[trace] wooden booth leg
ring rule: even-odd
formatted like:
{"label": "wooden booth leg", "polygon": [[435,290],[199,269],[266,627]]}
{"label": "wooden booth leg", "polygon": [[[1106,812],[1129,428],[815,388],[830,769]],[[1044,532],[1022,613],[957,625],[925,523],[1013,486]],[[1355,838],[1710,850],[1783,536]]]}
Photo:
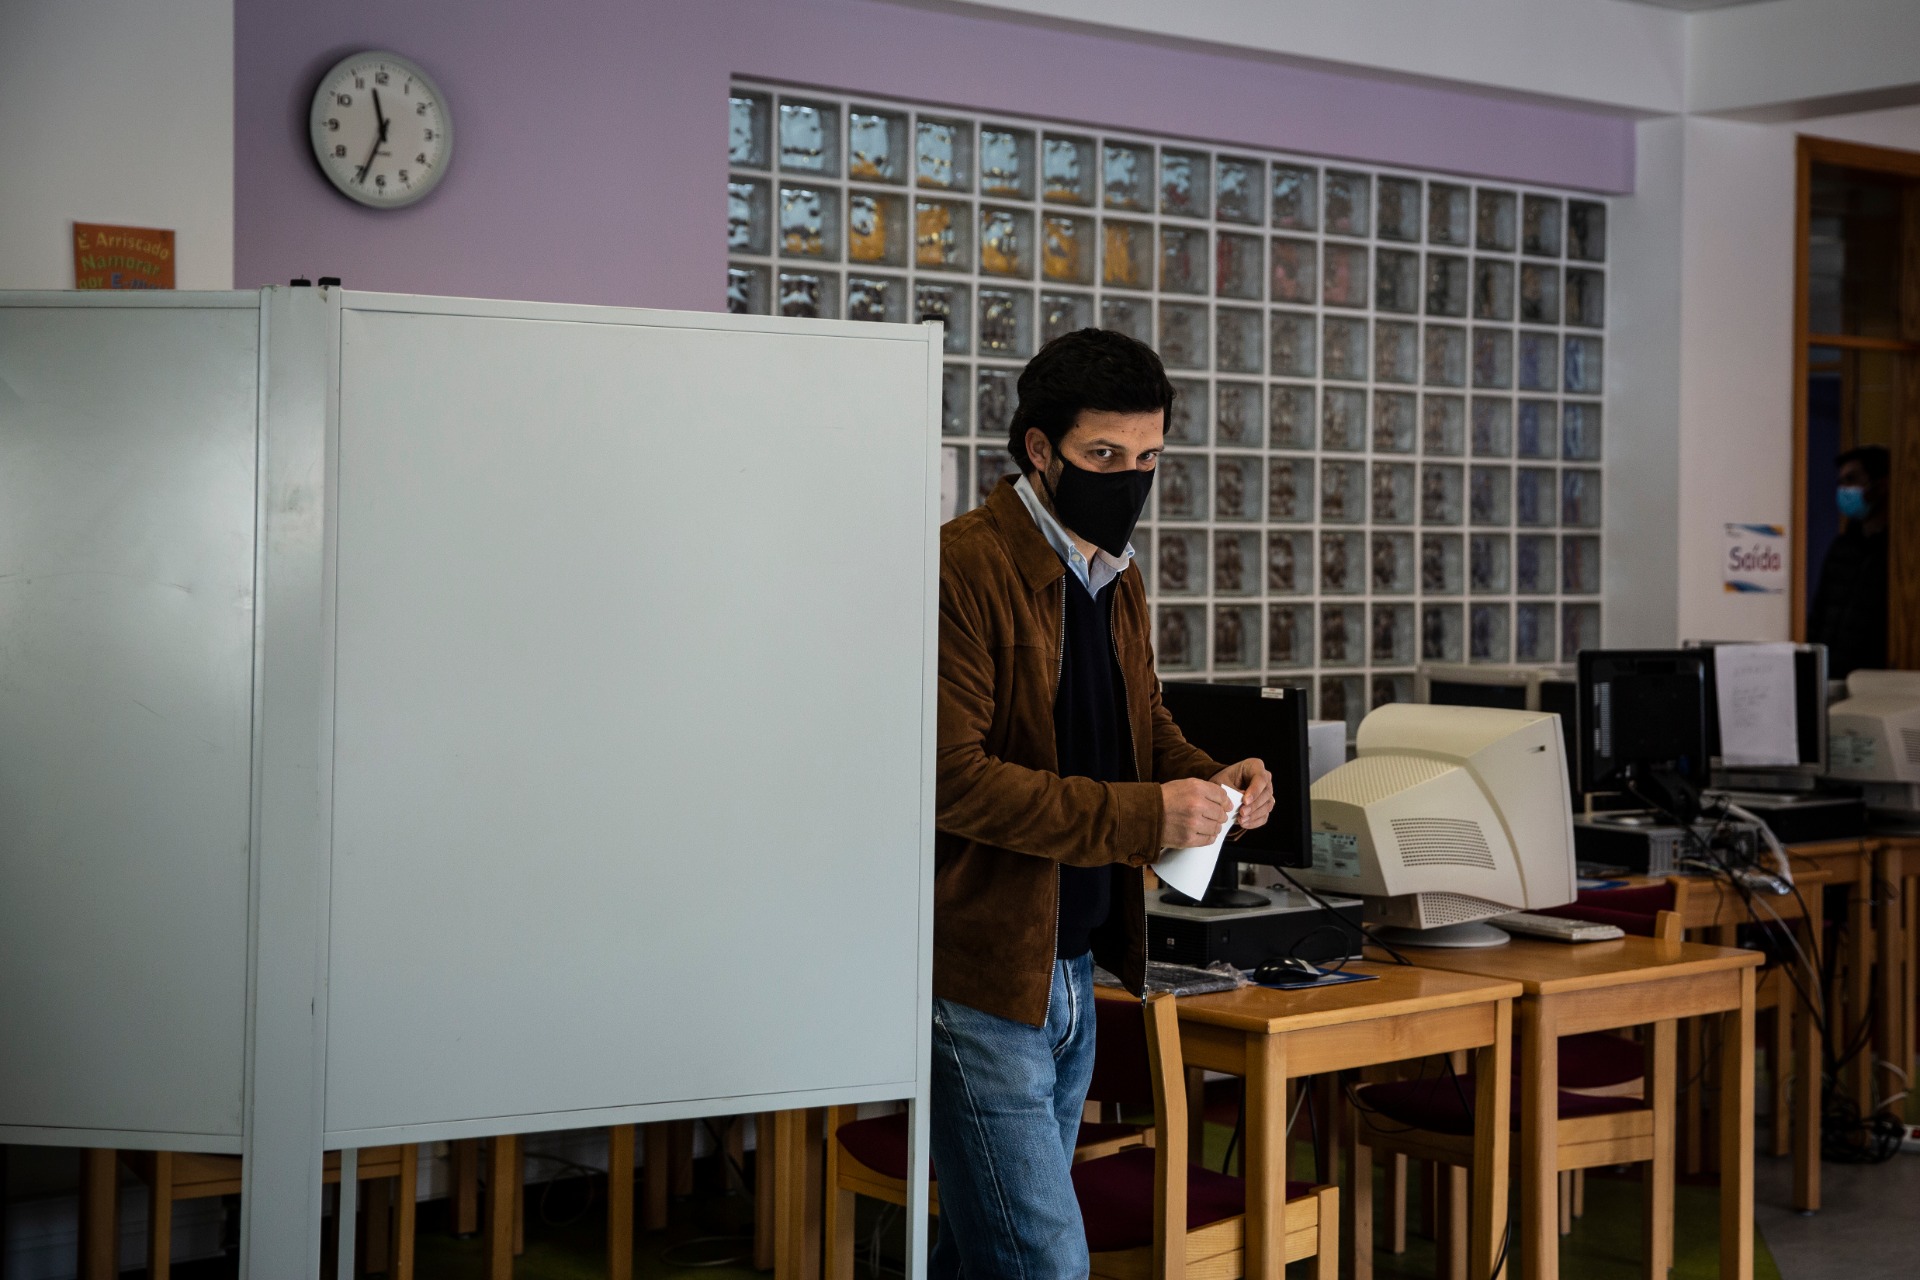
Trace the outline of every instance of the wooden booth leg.
{"label": "wooden booth leg", "polygon": [[755,1164],[755,1220],[753,1266],[758,1271],[773,1270],[775,1247],[776,1189],[775,1114],[759,1113],[755,1118],[756,1141]]}
{"label": "wooden booth leg", "polygon": [[613,1125],[609,1132],[609,1171],[607,1228],[608,1280],[631,1280],[634,1256],[635,1166],[635,1126],[631,1124]]}
{"label": "wooden booth leg", "polygon": [[453,1185],[453,1233],[460,1238],[472,1237],[479,1231],[479,1139],[460,1139],[450,1143],[451,1173]]}
{"label": "wooden booth leg", "polygon": [[414,1280],[419,1168],[419,1147],[415,1144],[402,1144],[399,1148],[400,1173],[396,1181],[395,1209],[388,1270],[389,1280]]}
{"label": "wooden booth leg", "polygon": [[[84,1149],[81,1153],[81,1178],[79,1200],[80,1228],[78,1280],[110,1280],[118,1274],[118,1235],[117,1208],[118,1158],[114,1149]],[[4,1214],[4,1201],[0,1201],[0,1214]]]}
{"label": "wooden booth leg", "polygon": [[520,1161],[518,1135],[499,1135],[492,1140],[490,1168],[487,1183],[487,1280],[511,1280],[514,1271],[516,1214],[515,1210],[519,1181],[514,1172]]}
{"label": "wooden booth leg", "polygon": [[670,1147],[668,1125],[663,1121],[644,1126],[644,1163],[642,1173],[643,1195],[642,1226],[648,1232],[664,1230],[668,1223],[670,1190]]}

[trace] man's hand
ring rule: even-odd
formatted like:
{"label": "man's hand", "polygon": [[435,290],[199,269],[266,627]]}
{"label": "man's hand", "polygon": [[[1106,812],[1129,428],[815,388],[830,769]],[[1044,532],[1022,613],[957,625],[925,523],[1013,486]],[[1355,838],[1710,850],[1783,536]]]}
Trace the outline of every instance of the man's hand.
{"label": "man's hand", "polygon": [[1180,849],[1209,845],[1220,832],[1228,817],[1229,803],[1224,790],[1213,782],[1196,779],[1182,779],[1161,784],[1164,813],[1160,844],[1163,849]]}
{"label": "man's hand", "polygon": [[1273,778],[1260,759],[1247,759],[1230,766],[1212,778],[1213,783],[1230,787],[1243,793],[1243,801],[1236,817],[1237,826],[1249,830],[1262,826],[1270,816],[1274,803]]}

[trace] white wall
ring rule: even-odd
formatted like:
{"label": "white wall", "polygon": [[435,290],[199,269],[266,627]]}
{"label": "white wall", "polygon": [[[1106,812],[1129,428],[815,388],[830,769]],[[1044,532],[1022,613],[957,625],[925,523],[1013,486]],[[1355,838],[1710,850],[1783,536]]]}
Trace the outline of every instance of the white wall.
{"label": "white wall", "polygon": [[1827,110],[1860,109],[1920,101],[1920,5],[1911,0],[1769,0],[1765,3],[1737,5],[1691,16],[1688,28],[1687,109],[1696,113],[1744,113],[1781,118],[1810,114],[1809,105],[1825,103]]}
{"label": "white wall", "polygon": [[70,226],[75,220],[176,230],[176,285],[183,289],[230,289],[233,257],[233,0],[0,0],[0,288],[71,289],[74,284]]}

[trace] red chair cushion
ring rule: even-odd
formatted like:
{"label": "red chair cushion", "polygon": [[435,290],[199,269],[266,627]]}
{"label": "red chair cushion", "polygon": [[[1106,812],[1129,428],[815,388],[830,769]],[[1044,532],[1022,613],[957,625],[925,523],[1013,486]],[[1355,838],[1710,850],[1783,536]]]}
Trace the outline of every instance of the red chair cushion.
{"label": "red chair cushion", "polygon": [[1564,1089],[1592,1089],[1616,1087],[1643,1078],[1645,1074],[1645,1051],[1641,1044],[1623,1036],[1600,1032],[1561,1037],[1558,1052],[1559,1085]]}
{"label": "red chair cushion", "polygon": [[[1474,1131],[1470,1107],[1476,1090],[1472,1075],[1460,1075],[1457,1080],[1445,1077],[1421,1080],[1388,1082],[1366,1085],[1356,1091],[1363,1104],[1394,1122],[1427,1131],[1466,1137]],[[1611,1096],[1594,1096],[1563,1091],[1558,1094],[1558,1116],[1563,1119],[1638,1110],[1644,1105],[1639,1098]],[[1517,1127],[1521,1102],[1520,1092],[1513,1090],[1511,1122]]]}
{"label": "red chair cushion", "polygon": [[[1097,1253],[1142,1248],[1153,1244],[1155,1153],[1151,1148],[1138,1148],[1078,1164],[1071,1173],[1082,1214],[1089,1251]],[[1243,1180],[1193,1164],[1188,1171],[1187,1226],[1190,1231],[1244,1213]],[[1292,1199],[1309,1194],[1309,1183],[1288,1182],[1287,1197]]]}
{"label": "red chair cushion", "polygon": [[1614,925],[1631,935],[1653,937],[1658,913],[1675,908],[1674,886],[1663,881],[1657,884],[1616,889],[1579,891],[1575,903],[1542,909],[1541,914]]}

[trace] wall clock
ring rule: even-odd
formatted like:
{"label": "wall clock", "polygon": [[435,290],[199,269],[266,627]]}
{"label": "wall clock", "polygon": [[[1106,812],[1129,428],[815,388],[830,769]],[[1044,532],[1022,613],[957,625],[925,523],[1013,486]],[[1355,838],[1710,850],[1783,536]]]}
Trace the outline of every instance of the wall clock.
{"label": "wall clock", "polygon": [[351,199],[379,210],[411,205],[428,195],[443,178],[451,155],[453,137],[450,110],[438,87],[413,61],[386,51],[366,51],[343,58],[322,78],[314,94],[310,123],[311,142],[321,169],[338,190]]}

